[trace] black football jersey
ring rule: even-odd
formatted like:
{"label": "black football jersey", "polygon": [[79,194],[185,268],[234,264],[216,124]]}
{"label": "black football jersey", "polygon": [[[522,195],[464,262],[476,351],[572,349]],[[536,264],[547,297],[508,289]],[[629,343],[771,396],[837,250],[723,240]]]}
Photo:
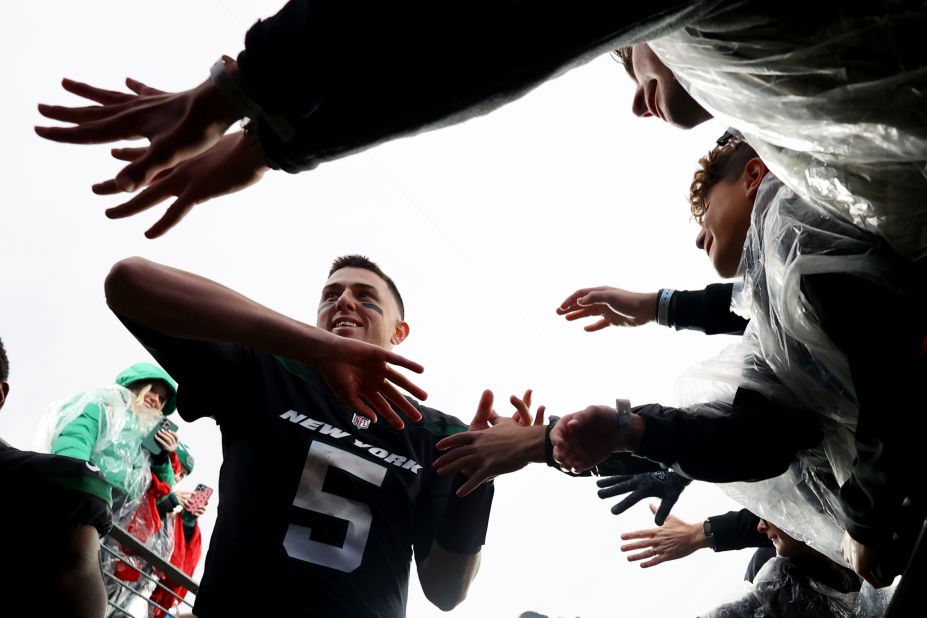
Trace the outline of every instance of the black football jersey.
{"label": "black football jersey", "polygon": [[172,338],[124,320],[131,330],[179,384],[178,411],[186,421],[210,415],[218,422],[222,434],[223,462],[220,474],[218,515],[194,612],[201,617],[247,615],[395,617],[404,615],[412,551],[419,562],[427,556],[451,486],[451,478],[438,478],[431,465],[436,456],[435,443],[443,437],[466,429],[464,422],[414,402],[424,419],[398,431],[384,421],[370,423],[336,398],[318,373],[301,364],[235,345]]}

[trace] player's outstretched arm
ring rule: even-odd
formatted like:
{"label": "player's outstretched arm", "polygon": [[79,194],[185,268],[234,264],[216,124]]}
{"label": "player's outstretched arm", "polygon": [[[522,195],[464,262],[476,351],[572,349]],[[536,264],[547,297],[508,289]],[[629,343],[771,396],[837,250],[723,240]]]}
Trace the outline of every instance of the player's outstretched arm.
{"label": "player's outstretched arm", "polygon": [[657,300],[657,293],[637,293],[613,287],[601,286],[592,288],[583,288],[576,291],[566,298],[556,310],[558,315],[563,315],[569,321],[593,317],[600,319],[583,327],[586,332],[594,332],[610,326],[639,326],[656,320]]}
{"label": "player's outstretched arm", "polygon": [[302,362],[320,373],[338,397],[351,405],[361,414],[375,420],[378,414],[399,429],[404,423],[391,407],[390,402],[414,421],[421,420],[421,415],[398,390],[404,389],[420,400],[428,395],[393,367],[399,366],[421,374],[421,365],[380,347],[338,336],[280,314],[220,284],[194,274],[138,258],[129,258],[115,264],[105,282],[106,300],[116,314],[140,325],[175,338],[235,343]]}

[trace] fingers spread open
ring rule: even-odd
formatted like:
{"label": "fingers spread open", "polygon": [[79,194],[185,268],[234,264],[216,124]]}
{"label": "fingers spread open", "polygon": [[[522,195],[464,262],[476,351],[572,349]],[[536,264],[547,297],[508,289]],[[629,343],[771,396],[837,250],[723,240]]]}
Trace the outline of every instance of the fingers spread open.
{"label": "fingers spread open", "polygon": [[107,217],[114,219],[128,217],[144,211],[172,196],[172,192],[167,183],[163,182],[152,186],[146,189],[128,201],[120,205],[107,209],[106,212]]}
{"label": "fingers spread open", "polygon": [[122,105],[105,106],[99,105],[76,107],[61,106],[55,105],[39,104],[38,107],[40,114],[49,119],[78,124],[106,119],[113,117],[122,111]]}
{"label": "fingers spread open", "polygon": [[144,137],[138,133],[137,129],[133,124],[124,122],[121,116],[117,116],[70,127],[51,127],[37,126],[33,129],[40,136],[55,142],[82,144],[100,144],[125,139],[135,139]]}
{"label": "fingers spread open", "polygon": [[641,500],[644,496],[640,492],[634,491],[618,503],[611,508],[611,512],[616,515],[620,514]]}
{"label": "fingers spread open", "polygon": [[103,104],[121,103],[132,99],[133,95],[126,93],[99,88],[82,82],[64,78],[61,83],[62,87],[67,91],[81,97]]}
{"label": "fingers spread open", "polygon": [[152,226],[145,232],[145,236],[150,239],[157,238],[165,234],[179,223],[192,209],[194,205],[193,203],[181,196],[167,209],[162,217]]}
{"label": "fingers spread open", "polygon": [[616,484],[621,483],[634,478],[635,475],[615,475],[606,477],[597,480],[596,483],[598,487],[609,487]]}
{"label": "fingers spread open", "polygon": [[402,420],[389,404],[380,392],[376,392],[369,395],[368,399],[375,409],[380,417],[387,421],[393,427],[400,430],[404,428],[404,424]]}
{"label": "fingers spread open", "polygon": [[595,332],[603,329],[607,327],[611,324],[608,320],[603,318],[592,324],[584,326],[584,330],[587,332]]}
{"label": "fingers spread open", "polygon": [[[641,530],[624,533],[622,533],[620,538],[624,540],[628,540],[641,538],[648,539],[652,538],[660,529],[644,529],[646,530]],[[622,546],[622,551],[627,551],[634,548],[630,545]]]}
{"label": "fingers spread open", "polygon": [[588,288],[584,288],[576,291],[567,297],[560,305],[557,310],[557,314],[562,314],[576,308],[576,300],[580,297],[584,296],[591,290]]}
{"label": "fingers spread open", "polygon": [[[433,467],[439,471],[460,461],[462,458],[470,456],[474,454],[474,449],[468,446],[463,446],[461,447],[452,449],[448,452],[444,453],[433,463]],[[457,465],[454,469],[461,469],[461,466]]]}
{"label": "fingers spread open", "polygon": [[129,77],[127,77],[125,81],[127,87],[138,95],[158,95],[167,94],[166,92],[149,86],[139,81]]}
{"label": "fingers spread open", "polygon": [[644,540],[630,543],[620,546],[620,550],[623,552],[635,551],[643,549],[647,549],[649,551],[654,546],[654,542],[652,538],[648,538],[648,540]]}
{"label": "fingers spread open", "polygon": [[387,400],[397,407],[413,422],[419,422],[422,418],[422,414],[407,398],[388,382],[384,382],[381,388],[381,391]]}
{"label": "fingers spread open", "polygon": [[[480,474],[481,466],[482,462],[480,456],[472,453],[471,454],[462,456],[436,470],[440,476],[445,476],[468,469],[476,470],[476,474]],[[452,454],[456,451],[452,451],[447,454]]]}
{"label": "fingers spread open", "polygon": [[607,487],[604,487],[598,491],[598,496],[604,499],[627,493],[636,489],[638,484],[634,479],[621,482],[619,482]]}
{"label": "fingers spread open", "polygon": [[445,450],[459,447],[473,443],[475,439],[475,436],[473,432],[462,432],[441,439],[441,440],[436,443],[436,448],[439,450]]}

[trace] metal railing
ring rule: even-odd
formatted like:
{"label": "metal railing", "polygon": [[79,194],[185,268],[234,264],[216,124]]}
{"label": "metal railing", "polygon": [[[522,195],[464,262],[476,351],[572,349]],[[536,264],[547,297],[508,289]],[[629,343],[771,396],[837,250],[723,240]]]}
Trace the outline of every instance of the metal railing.
{"label": "metal railing", "polygon": [[[183,586],[187,591],[197,594],[199,589],[198,583],[164,559],[154,553],[140,541],[118,526],[114,526],[107,539],[101,546],[101,563],[115,564],[120,563],[137,572],[140,580],[145,580],[154,584],[154,589],[162,589],[182,604],[192,609],[192,604],[169,588],[154,574],[154,570],[160,571],[170,582]],[[150,585],[140,590],[136,589],[110,572],[107,568],[102,568],[107,590],[124,590],[123,599],[137,598],[142,600],[146,606],[163,611],[167,617],[178,618],[172,609],[161,606],[151,598],[152,591]],[[128,604],[114,604],[111,598],[107,603],[111,609],[110,616],[123,616],[133,618],[133,614],[127,611]],[[121,553],[113,547],[113,542],[118,543],[127,553]],[[135,565],[135,559],[140,559],[144,564],[140,567]],[[106,560],[105,556],[110,556],[113,560]],[[126,559],[127,555],[131,556],[131,560]]]}

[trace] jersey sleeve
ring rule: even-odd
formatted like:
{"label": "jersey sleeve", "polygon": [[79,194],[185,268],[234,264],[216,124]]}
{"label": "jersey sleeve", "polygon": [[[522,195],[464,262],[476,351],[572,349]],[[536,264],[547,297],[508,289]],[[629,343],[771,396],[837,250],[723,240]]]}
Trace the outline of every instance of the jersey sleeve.
{"label": "jersey sleeve", "polygon": [[758,532],[756,527],[761,519],[746,509],[738,511],[733,511],[717,516],[709,517],[712,535],[714,539],[713,548],[717,552],[743,549],[749,547],[771,547],[772,543],[765,534]]}
{"label": "jersey sleeve", "polygon": [[157,361],[178,383],[178,412],[184,420],[189,421],[204,417],[213,417],[220,423],[238,410],[245,408],[252,392],[248,387],[249,377],[257,367],[256,352],[234,343],[204,341],[173,337],[137,323],[117,314],[118,318]]}

